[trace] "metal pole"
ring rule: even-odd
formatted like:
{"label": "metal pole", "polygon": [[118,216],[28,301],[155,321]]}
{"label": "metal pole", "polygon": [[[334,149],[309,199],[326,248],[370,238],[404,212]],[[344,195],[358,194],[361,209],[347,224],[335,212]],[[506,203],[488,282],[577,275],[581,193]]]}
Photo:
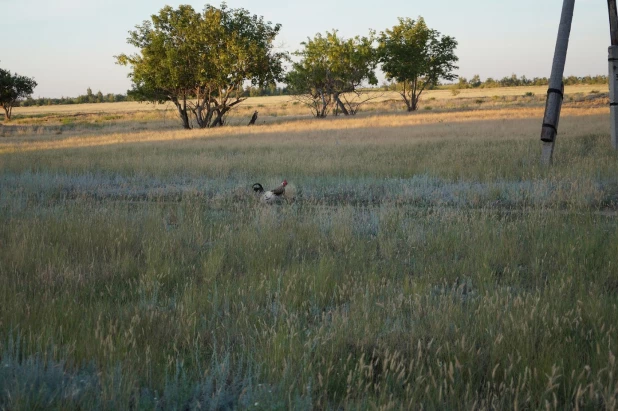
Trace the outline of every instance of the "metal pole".
{"label": "metal pole", "polygon": [[618,45],[618,15],[617,11],[616,0],[607,0],[608,7],[610,27],[611,45],[614,46]]}
{"label": "metal pole", "polygon": [[609,74],[608,78],[609,82],[610,106],[610,119],[611,141],[612,145],[615,150],[618,150],[618,16],[616,4],[616,0],[608,0],[608,8],[610,27],[611,45],[608,50],[608,58]]}
{"label": "metal pole", "polygon": [[560,113],[564,92],[562,80],[563,78],[572,20],[575,0],[564,0],[556,45],[551,74],[541,134],[542,146],[542,163],[547,165],[551,164],[558,127]]}

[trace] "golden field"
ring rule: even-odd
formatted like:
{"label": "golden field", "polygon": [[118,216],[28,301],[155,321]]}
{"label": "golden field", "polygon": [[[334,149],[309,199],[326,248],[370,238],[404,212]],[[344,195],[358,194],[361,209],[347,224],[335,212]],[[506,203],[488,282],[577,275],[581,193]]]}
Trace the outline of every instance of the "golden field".
{"label": "golden field", "polygon": [[[16,107],[13,112],[17,115],[28,115],[48,113],[114,113],[132,111],[173,110],[174,106],[170,103],[164,104],[155,104],[132,102],[124,102],[120,103],[109,103],[29,107]],[[528,87],[516,87],[481,89],[462,89],[456,97],[450,90],[429,90],[423,93],[423,99],[426,104],[429,99],[449,100],[500,96],[519,96],[531,93],[542,96],[547,92],[547,86],[532,86]],[[294,96],[273,96],[271,97],[250,97],[240,105],[258,109],[260,105],[267,106],[277,106],[295,102]],[[607,86],[591,85],[566,86],[565,93],[569,95],[580,93],[587,94],[593,91],[607,92]],[[390,91],[385,92],[377,91],[369,93],[381,96],[375,102],[400,99],[398,93]]]}

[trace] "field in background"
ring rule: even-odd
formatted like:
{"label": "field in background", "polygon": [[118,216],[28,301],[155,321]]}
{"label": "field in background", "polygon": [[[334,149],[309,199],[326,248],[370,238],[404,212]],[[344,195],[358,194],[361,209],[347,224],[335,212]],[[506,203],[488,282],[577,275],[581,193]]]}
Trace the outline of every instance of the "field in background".
{"label": "field in background", "polygon": [[[18,107],[14,109],[14,124],[63,125],[69,128],[79,124],[87,124],[98,125],[112,121],[142,122],[158,119],[157,127],[166,126],[174,127],[177,120],[176,109],[172,103],[160,104],[129,102],[120,103],[109,103],[31,107]],[[470,110],[530,106],[540,106],[544,104],[547,87],[513,87],[509,88],[471,89],[457,90],[457,96],[450,90],[429,90],[424,93],[421,102],[421,111],[435,111]],[[254,111],[260,112],[259,124],[267,124],[272,122],[289,121],[290,117],[303,118],[312,116],[309,109],[292,96],[275,96],[271,97],[250,97],[229,113],[228,120],[229,125],[246,125]],[[371,98],[360,110],[360,116],[386,112],[402,112],[405,108],[398,93],[392,92],[375,91],[361,94],[361,99]],[[565,87],[566,104],[576,105],[583,102],[589,106],[590,100],[596,101],[598,106],[606,107],[608,95],[606,87],[598,86],[579,85]]]}
{"label": "field in background", "polygon": [[[173,116],[126,108],[110,114],[103,103],[79,119],[75,111],[54,116],[43,112],[21,112],[16,121],[0,128],[0,332],[0,409],[50,408],[177,409],[238,407],[245,409],[542,409],[617,409],[616,351],[618,314],[615,257],[618,247],[618,157],[609,144],[606,94],[568,90],[552,169],[539,167],[542,95],[518,95],[444,96],[424,101],[434,107],[411,114],[394,111],[387,100],[355,118],[310,119],[291,103],[250,101],[231,124],[244,125],[244,116],[256,108],[265,113],[259,126],[183,131]],[[285,178],[290,182],[286,205],[263,207],[249,187],[258,181],[270,188]]]}
{"label": "field in background", "polygon": [[[107,112],[142,111],[174,109],[173,103],[153,104],[133,102],[122,102],[120,103],[108,103],[28,107],[18,107],[14,109],[14,114],[18,115],[50,113],[67,113],[82,112],[86,113]],[[461,93],[455,96],[451,90],[429,90],[423,93],[425,103],[431,99],[451,100],[456,99],[500,96],[519,96],[528,93],[544,96],[547,91],[547,86],[532,86],[526,87],[491,88],[483,89],[467,89],[457,90]],[[274,96],[270,97],[250,97],[240,105],[253,107],[266,106],[274,106],[295,102],[294,96]],[[579,93],[588,94],[594,92],[608,93],[607,86],[597,85],[574,85],[565,87],[565,94],[575,94]],[[385,92],[378,91],[370,93],[378,95],[377,102],[386,100],[399,99],[398,93],[389,91]]]}

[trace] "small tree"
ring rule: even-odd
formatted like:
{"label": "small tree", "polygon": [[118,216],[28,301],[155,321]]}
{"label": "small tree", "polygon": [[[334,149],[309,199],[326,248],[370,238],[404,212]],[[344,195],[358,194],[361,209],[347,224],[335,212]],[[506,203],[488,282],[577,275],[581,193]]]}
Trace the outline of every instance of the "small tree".
{"label": "small tree", "polygon": [[418,109],[418,103],[423,91],[436,85],[441,80],[453,80],[458,77],[451,72],[459,67],[453,64],[459,60],[454,53],[457,43],[454,38],[447,36],[442,36],[438,31],[428,28],[423,18],[419,17],[417,21],[407,18],[399,18],[399,24],[381,33],[378,49],[383,70],[389,80],[394,80],[400,84],[400,93],[409,111],[414,111]]}
{"label": "small tree", "polygon": [[5,112],[5,117],[8,122],[11,119],[12,109],[16,104],[19,99],[26,98],[30,96],[37,85],[36,81],[34,79],[16,74],[12,75],[8,70],[0,69],[0,102]]}
{"label": "small tree", "polygon": [[467,78],[463,77],[459,77],[458,79],[458,83],[455,87],[459,89],[466,89],[471,87],[469,82],[468,82]]}
{"label": "small tree", "polygon": [[475,74],[469,82],[469,85],[473,88],[479,88],[482,84],[482,82],[479,75],[477,74]]}
{"label": "small tree", "polygon": [[223,118],[229,110],[244,100],[243,83],[248,82],[255,86],[263,87],[280,79],[283,70],[282,61],[288,55],[274,51],[273,42],[280,29],[280,25],[273,25],[243,9],[230,9],[224,3],[218,8],[207,4],[202,13],[196,13],[191,6],[182,5],[177,9],[167,6],[140,26],[130,33],[128,43],[140,49],[140,53],[129,56],[124,54],[117,56],[117,62],[122,65],[129,65],[133,68],[129,76],[134,81],[130,96],[137,100],[157,102],[172,101],[177,109],[185,129],[191,128],[188,114],[193,113],[199,128],[223,125]]}
{"label": "small tree", "polygon": [[293,53],[302,59],[294,63],[291,71],[287,75],[286,80],[291,92],[296,95],[299,100],[309,106],[316,117],[325,117],[331,109],[331,104],[336,104],[338,109],[345,115],[355,114],[362,101],[346,99],[344,93],[357,93],[358,88],[365,83],[373,85],[377,84],[375,73],[377,62],[377,55],[373,45],[374,34],[370,33],[369,37],[357,37],[349,39],[344,39],[338,36],[336,31],[327,32],[325,36],[318,34],[312,39],[302,43],[305,49]]}
{"label": "small tree", "polygon": [[293,68],[287,75],[285,80],[293,95],[295,95],[300,102],[308,106],[316,117],[321,118],[326,117],[330,109],[332,96],[330,90],[330,86],[328,78],[328,67],[327,60],[325,55],[318,52],[312,55],[306,54],[305,58],[298,62],[293,63]]}

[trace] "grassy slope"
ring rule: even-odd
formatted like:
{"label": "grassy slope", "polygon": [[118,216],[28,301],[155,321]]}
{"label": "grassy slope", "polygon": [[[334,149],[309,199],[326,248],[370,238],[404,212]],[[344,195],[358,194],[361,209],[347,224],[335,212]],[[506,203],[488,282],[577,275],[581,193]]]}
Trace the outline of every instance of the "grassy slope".
{"label": "grassy slope", "polygon": [[[149,130],[156,121],[145,119],[144,129],[133,129],[129,119],[92,128],[26,130],[0,139],[0,387],[0,408],[29,409],[37,406],[127,408],[233,406],[244,408],[423,408],[616,408],[617,281],[614,258],[618,245],[615,208],[618,197],[617,160],[609,145],[605,109],[565,107],[554,165],[549,171],[538,167],[540,107],[363,117],[186,132]],[[290,181],[290,205],[261,207],[248,189],[255,180],[272,187],[284,177]]]}

